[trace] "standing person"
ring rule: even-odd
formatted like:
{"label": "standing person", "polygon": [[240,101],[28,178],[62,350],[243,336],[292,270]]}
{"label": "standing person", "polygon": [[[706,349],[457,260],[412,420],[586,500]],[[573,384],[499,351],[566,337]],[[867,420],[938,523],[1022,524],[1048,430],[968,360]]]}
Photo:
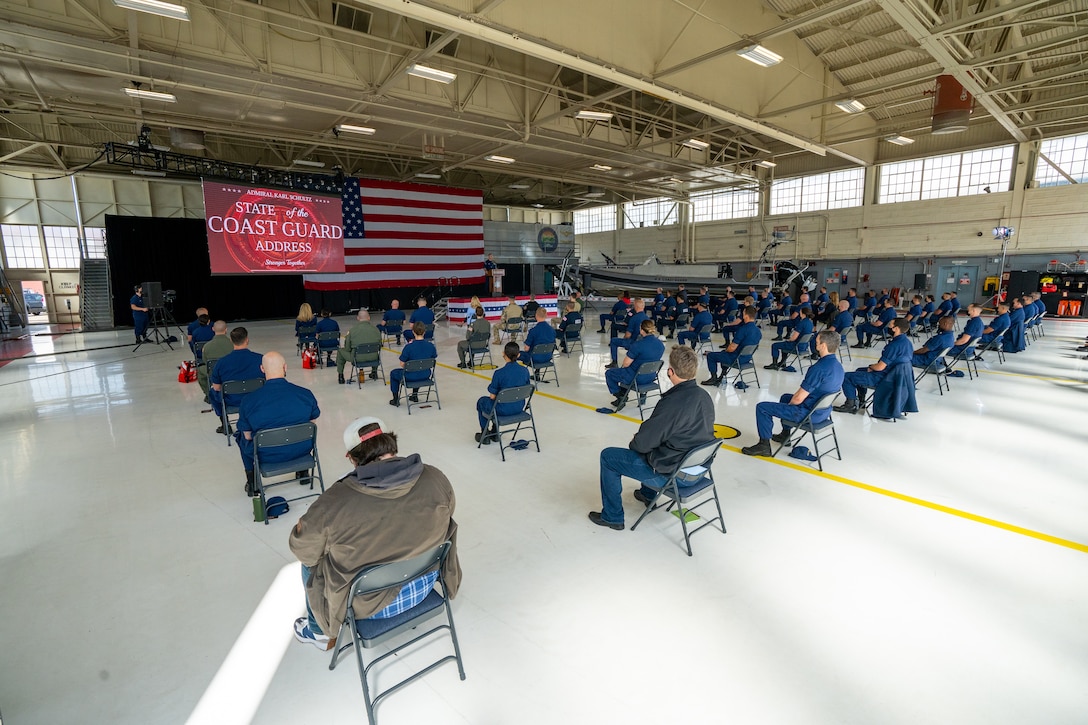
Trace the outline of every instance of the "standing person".
{"label": "standing person", "polygon": [[144,300],[143,295],[142,284],[137,284],[134,288],[134,293],[130,300],[130,308],[132,312],[136,342],[138,343],[151,341],[147,334],[147,330],[149,322],[149,309]]}
{"label": "standing person", "polygon": [[433,325],[435,320],[434,312],[428,307],[426,298],[422,297],[417,299],[417,308],[410,317],[409,321],[412,325],[412,333],[405,331],[404,336],[407,341],[409,334],[414,334],[416,323],[421,323],[425,326],[423,336],[428,340],[433,340],[433,329],[428,332],[427,327]]}
{"label": "standing person", "polygon": [[395,334],[397,346],[401,344],[402,331],[406,316],[404,312],[399,306],[399,300],[395,299],[391,301],[391,309],[385,312],[383,315],[382,323],[376,326],[381,333],[386,335]]}
{"label": "standing person", "polygon": [[[499,392],[505,389],[519,387],[530,384],[529,370],[518,363],[519,351],[517,343],[512,341],[505,344],[503,353],[505,364],[494,372],[492,380],[487,389],[488,395],[479,398],[476,405],[478,415],[479,429],[475,436],[476,442],[486,444],[498,441],[498,431],[493,428],[488,430],[488,423],[490,415],[496,404],[495,400]],[[525,408],[523,402],[501,404],[497,412],[499,416],[515,415]]]}
{"label": "standing person", "polygon": [[[590,520],[597,525],[617,530],[624,530],[624,512],[621,499],[623,475],[639,481],[644,485],[633,494],[640,503],[647,506],[656,494],[654,487],[661,487],[680,464],[688,451],[714,439],[714,406],[710,396],[694,382],[698,366],[698,356],[690,347],[677,345],[670,351],[667,375],[673,386],[661,396],[651,415],[639,428],[627,448],[607,447],[600,453],[600,486],[603,509],[588,514]],[[658,342],[656,337],[646,336]]]}
{"label": "standing person", "polygon": [[[812,410],[822,396],[837,392],[844,381],[844,370],[836,354],[840,341],[840,335],[834,330],[823,330],[817,337],[817,351],[820,359],[809,367],[798,390],[792,394],[783,394],[778,403],[766,401],[756,404],[757,443],[743,448],[741,453],[751,456],[771,456],[770,440],[784,444],[790,438],[791,426],[801,422]],[[820,423],[830,417],[830,409],[813,415],[813,423]],[[775,417],[782,420],[782,431],[776,435],[772,435]]]}
{"label": "standing person", "polygon": [[498,266],[494,260],[493,254],[488,254],[484,263],[485,271],[485,275],[488,280],[488,295],[495,295],[494,272]]}
{"label": "standing person", "polygon": [[[388,403],[396,408],[400,406],[399,393],[402,383],[406,381],[418,381],[425,380],[431,375],[431,371],[419,371],[408,374],[404,369],[404,364],[409,361],[431,359],[437,358],[437,349],[431,341],[424,338],[425,327],[423,322],[415,322],[412,329],[413,338],[407,341],[399,358],[401,366],[391,371],[389,376],[392,399]],[[414,403],[417,399],[416,394],[412,393],[409,399]]]}
{"label": "standing person", "polygon": [[[309,389],[292,384],[286,380],[286,362],[282,354],[271,350],[262,357],[261,368],[266,381],[261,388],[243,397],[240,404],[236,438],[246,476],[246,494],[252,496],[260,495],[255,485],[254,462],[254,436],[259,431],[315,421],[321,414],[315,397]],[[262,461],[269,463],[284,463],[306,455],[310,452],[311,446],[310,442],[301,442],[272,448],[262,454]],[[300,477],[307,475],[302,471]]]}
{"label": "standing person", "polygon": [[[233,351],[219,360],[210,376],[212,390],[209,394],[210,402],[217,417],[222,418],[222,405],[234,406],[239,404],[242,396],[231,395],[225,398],[222,394],[222,386],[224,382],[264,378],[264,374],[261,368],[263,356],[249,349],[248,329],[240,326],[231,330],[230,335]],[[221,425],[216,432],[221,434],[225,432]]]}
{"label": "standing person", "polygon": [[470,325],[466,329],[465,339],[458,342],[457,347],[457,351],[459,359],[458,368],[467,368],[466,356],[469,352],[470,345],[468,340],[474,335],[490,335],[491,326],[486,319],[482,306],[477,305],[474,309],[474,318]]}
{"label": "standing person", "polygon": [[317,320],[316,332],[319,334],[325,332],[333,332],[337,333],[337,338],[330,340],[324,340],[319,343],[319,351],[324,351],[327,356],[326,366],[330,367],[334,365],[334,351],[338,351],[340,327],[336,321],[332,319],[330,311],[326,309],[322,309]]}
{"label": "standing person", "polygon": [[[337,350],[336,359],[336,365],[338,373],[338,384],[346,384],[344,372],[347,363],[353,360],[355,347],[366,344],[381,344],[382,335],[378,328],[371,323],[371,318],[368,310],[360,309],[357,313],[357,322],[348,333],[344,340],[344,347]],[[372,354],[363,356],[359,361],[361,367],[378,360],[380,356],[380,350]],[[377,368],[371,368],[370,379],[377,379]],[[356,370],[356,374],[362,376],[361,370]]]}
{"label": "standing person", "polygon": [[[456,546],[457,525],[453,518],[455,499],[451,483],[441,471],[423,462],[418,454],[399,457],[396,433],[385,431],[380,423],[370,423],[359,429],[359,443],[347,453],[355,469],[318,496],[292,530],[289,546],[301,563],[308,615],[294,622],[295,639],[325,651],[335,646],[335,636],[347,610],[351,584],[356,574],[367,566],[416,557],[448,540],[453,542],[442,568],[447,595],[452,599],[458,591],[462,577]],[[353,603],[357,618],[388,619],[421,603],[431,591],[439,573],[429,572],[397,589],[358,596]]]}

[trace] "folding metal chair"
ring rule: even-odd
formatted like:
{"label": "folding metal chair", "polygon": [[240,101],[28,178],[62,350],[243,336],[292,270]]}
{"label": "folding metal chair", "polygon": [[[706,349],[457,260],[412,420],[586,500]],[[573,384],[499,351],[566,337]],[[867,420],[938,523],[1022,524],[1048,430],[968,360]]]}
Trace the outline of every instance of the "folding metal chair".
{"label": "folding metal chair", "polygon": [[626,310],[613,314],[610,326],[610,338],[621,337],[626,334],[628,327],[628,311]]}
{"label": "folding metal chair", "polygon": [[[841,362],[852,361],[852,356],[848,342],[847,337],[850,331],[854,329],[852,325],[840,331],[840,344],[838,350],[838,355]],[[846,359],[844,360],[844,352],[845,350]]]}
{"label": "folding metal chair", "polygon": [[425,324],[424,340],[433,340],[435,331],[435,323]]}
{"label": "folding metal chair", "polygon": [[[656,491],[655,496],[631,528],[633,532],[647,515],[661,508],[673,513],[680,521],[688,557],[693,555],[690,539],[693,534],[717,521],[723,534],[726,530],[712,472],[712,464],[721,444],[718,439],[696,447],[687,452],[677,469],[660,488],[648,486]],[[713,501],[718,514],[689,531],[688,526],[688,516],[699,517],[693,513],[698,508]],[[711,496],[688,509],[684,504],[709,492]]]}
{"label": "folding metal chair", "polygon": [[[819,470],[823,472],[822,457],[834,452],[838,460],[842,460],[833,421],[831,416],[833,404],[839,392],[835,391],[821,396],[816,402],[814,406],[797,425],[791,424],[791,436],[779,445],[772,453],[772,457],[776,456],[781,449],[786,446],[795,447],[803,440],[806,435],[811,435],[813,442],[813,450]],[[833,439],[834,449],[820,453],[819,444],[829,438]],[[828,414],[827,418],[817,422],[813,422],[813,417],[825,410]]]}
{"label": "folding metal chair", "polygon": [[[758,343],[741,347],[739,353],[730,365],[721,373],[721,386],[728,385],[736,386],[739,381],[745,385],[741,388],[742,392],[746,392],[748,383],[744,376],[747,371],[751,371],[757,388],[760,388],[757,369],[753,356],[758,348]],[[729,381],[729,375],[731,371],[736,371],[736,375]],[[750,358],[748,362],[741,364],[741,359],[746,357]]]}
{"label": "folding metal chair", "polygon": [[[533,435],[531,442],[535,444],[537,451],[540,452],[540,448],[534,418],[531,407],[531,398],[536,388],[532,384],[500,390],[496,396],[489,418],[488,429],[494,428],[500,448],[501,457],[505,462],[505,450],[511,446],[502,442],[504,433],[510,433],[512,443],[524,424],[528,423]],[[498,404],[515,403],[524,401],[524,406],[521,412],[510,415],[498,415]],[[482,434],[478,445],[478,450],[483,444],[484,436]],[[508,426],[515,426],[512,430]]]}
{"label": "folding metal chair", "polygon": [[[532,380],[534,384],[543,382],[544,383],[550,382],[547,378],[548,371],[550,371],[558,389],[559,385],[558,375],[553,356],[554,354],[554,343],[546,343],[534,346],[530,352],[530,360],[528,366],[532,373]],[[535,362],[534,358],[547,354],[549,359],[539,362]]]}
{"label": "folding metal chair", "polygon": [[[383,699],[447,662],[456,662],[461,681],[466,678],[442,569],[452,544],[448,541],[424,553],[410,559],[368,567],[357,574],[351,584],[347,609],[336,636],[336,642],[345,642],[350,631],[350,641],[334,649],[329,669],[333,670],[344,652],[354,647],[369,725],[376,725],[375,709]],[[442,657],[404,679],[372,696],[368,678],[372,668],[390,657],[395,657],[409,647],[442,631],[448,631],[453,647],[453,654]],[[437,570],[438,574],[435,587],[422,602],[401,613],[387,619],[356,619],[353,603],[358,596],[389,590],[400,590],[405,584]],[[439,615],[444,615],[444,622],[417,635],[377,657],[368,664],[364,663],[362,650],[372,648],[413,630]],[[397,657],[397,661],[402,662],[410,658]]]}
{"label": "folding metal chair", "polygon": [[569,324],[563,332],[558,332],[557,342],[563,341],[563,336],[566,336],[565,345],[567,349],[566,354],[568,359],[573,352],[573,348],[575,344],[584,352],[584,348],[581,335],[584,323],[583,320]]}
{"label": "folding metal chair", "polygon": [[[431,393],[434,392],[434,401],[441,411],[440,402],[435,374],[436,364],[436,358],[413,360],[407,361],[404,366],[405,378],[398,394],[398,403],[401,397],[407,398],[408,415],[410,416],[413,404],[418,405],[431,402]],[[411,381],[407,379],[407,373],[429,371],[429,375],[427,379]],[[422,401],[418,399],[419,390],[426,390],[426,398]]]}
{"label": "folding metal chair", "polygon": [[[317,449],[317,429],[315,423],[307,422],[302,424],[257,431],[253,435],[254,483],[259,495],[262,509],[265,513],[264,522],[268,526],[266,491],[272,488],[292,484],[309,484],[308,493],[284,499],[290,502],[318,496],[324,492],[323,481]],[[277,449],[309,442],[309,451],[282,461],[267,461],[269,454]],[[270,483],[265,479],[291,474],[290,479]],[[315,480],[318,485],[316,492],[314,486]]]}
{"label": "folding metal chair", "polygon": [[809,345],[812,337],[811,333],[802,335],[796,340],[794,349],[785,351],[783,356],[782,367],[784,368],[790,366],[792,360],[796,362],[799,370],[802,374],[805,372],[805,361],[809,360],[811,354]]}
{"label": "folding metal chair", "polygon": [[[357,388],[361,388],[362,381],[359,377],[364,369],[370,368],[372,378],[379,375],[384,385],[387,381],[381,359],[381,343],[364,343],[353,348],[350,362],[352,374],[356,378]],[[377,359],[365,359],[377,354]]]}
{"label": "folding metal chair", "polygon": [[301,355],[302,349],[308,345],[316,342],[316,323],[300,326],[297,331],[297,355]]}
{"label": "folding metal chair", "polygon": [[[254,378],[250,379],[223,382],[220,391],[222,397],[221,412],[221,425],[229,447],[231,446],[232,432],[230,415],[238,416],[239,404],[229,405],[225,401],[228,395],[245,395],[258,389],[264,385],[264,378]],[[209,370],[209,378],[212,371]]]}
{"label": "folding metal chair", "polygon": [[715,350],[712,336],[713,324],[708,324],[700,327],[696,332],[697,337],[695,350],[698,352],[709,346],[710,352]]}
{"label": "folding metal chair", "polygon": [[936,358],[923,368],[920,374],[913,380],[916,387],[923,378],[928,374],[932,374],[937,378],[940,395],[942,396],[945,389],[950,389],[950,385],[946,374],[950,369],[944,361],[944,358],[953,347],[949,346],[944,349]]}
{"label": "folding metal chair", "polygon": [[1004,338],[1004,332],[1002,334],[976,348],[976,358],[985,352],[996,352],[998,357],[999,363],[1003,365],[1005,361],[1005,355],[1002,346],[1002,342]]}
{"label": "folding metal chair", "polygon": [[198,363],[202,362],[202,352],[205,345],[207,341],[200,341],[192,343],[192,350],[194,354],[194,361]]}
{"label": "folding metal chair", "polygon": [[[962,350],[953,357],[947,364],[947,369],[950,371],[954,370],[957,363],[963,362],[968,372],[969,379],[973,379],[978,376],[977,364],[973,359],[976,352],[975,347],[980,337],[976,337],[972,338],[964,345]],[[970,349],[970,355],[967,354]]]}
{"label": "folding metal chair", "polygon": [[391,322],[387,323],[383,321],[379,328],[382,335],[382,345],[390,345],[397,342],[401,337],[403,333],[403,325],[399,322]]}
{"label": "folding metal chair", "polygon": [[[335,353],[339,348],[339,343],[340,333],[337,331],[324,331],[316,334],[316,341],[317,351],[320,363],[321,358],[327,358],[331,355],[335,355]],[[335,341],[335,345],[330,344],[323,346],[323,343],[330,343]]]}
{"label": "folding metal chair", "polygon": [[518,333],[522,332],[523,326],[523,318],[518,317],[516,318],[510,318],[500,327],[500,343],[502,339],[502,335],[507,335],[509,341],[516,341]]}
{"label": "folding metal chair", "polygon": [[[620,386],[630,394],[637,395],[637,404],[640,415],[640,419],[645,420],[644,413],[648,407],[649,396],[653,395],[659,398],[661,393],[658,377],[660,371],[664,364],[664,360],[650,361],[641,364],[630,386]],[[641,384],[637,383],[640,376],[654,374],[653,381]]]}
{"label": "folding metal chair", "polygon": [[477,357],[483,365],[483,359],[486,355],[488,365],[494,368],[494,364],[489,345],[490,339],[490,335],[488,332],[472,333],[468,339],[468,368],[475,371]]}

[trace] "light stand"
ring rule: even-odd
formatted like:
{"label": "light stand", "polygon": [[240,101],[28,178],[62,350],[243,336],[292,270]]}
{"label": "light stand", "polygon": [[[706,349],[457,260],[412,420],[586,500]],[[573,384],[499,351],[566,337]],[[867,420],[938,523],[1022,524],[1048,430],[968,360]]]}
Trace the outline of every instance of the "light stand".
{"label": "light stand", "polygon": [[998,284],[997,291],[992,299],[994,308],[1000,303],[1003,286],[1003,279],[1008,243],[1011,237],[1015,232],[1014,227],[1002,226],[997,226],[992,231],[993,237],[996,241],[1000,241],[1002,245],[1002,251],[1000,265],[998,272]]}
{"label": "light stand", "polygon": [[149,327],[143,339],[138,342],[133,351],[137,351],[143,344],[150,342],[160,346],[164,344],[173,352],[173,342],[179,342],[180,338],[170,335],[170,326],[176,327],[181,334],[180,326],[173,317],[169,306],[174,298],[171,290],[165,290],[163,297],[163,306],[149,306]]}

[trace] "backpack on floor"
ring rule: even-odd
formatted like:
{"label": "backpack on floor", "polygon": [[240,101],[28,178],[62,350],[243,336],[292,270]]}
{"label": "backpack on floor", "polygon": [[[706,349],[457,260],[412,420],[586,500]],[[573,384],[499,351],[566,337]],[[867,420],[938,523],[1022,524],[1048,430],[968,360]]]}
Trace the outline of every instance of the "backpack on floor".
{"label": "backpack on floor", "polygon": [[312,347],[308,346],[303,349],[301,354],[302,362],[302,368],[307,369],[314,369],[318,367],[318,356],[317,351]]}
{"label": "backpack on floor", "polygon": [[195,382],[197,379],[197,369],[195,361],[184,361],[179,367],[178,382],[183,383]]}

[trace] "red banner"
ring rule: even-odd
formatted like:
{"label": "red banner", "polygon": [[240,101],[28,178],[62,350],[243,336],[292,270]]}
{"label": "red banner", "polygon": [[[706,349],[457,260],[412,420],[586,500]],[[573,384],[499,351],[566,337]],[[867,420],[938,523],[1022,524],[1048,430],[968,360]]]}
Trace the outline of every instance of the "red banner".
{"label": "red banner", "polygon": [[205,181],[203,187],[208,243],[212,274],[268,273],[341,273],[345,272],[344,255],[342,203],[340,198],[295,191],[259,188]]}

